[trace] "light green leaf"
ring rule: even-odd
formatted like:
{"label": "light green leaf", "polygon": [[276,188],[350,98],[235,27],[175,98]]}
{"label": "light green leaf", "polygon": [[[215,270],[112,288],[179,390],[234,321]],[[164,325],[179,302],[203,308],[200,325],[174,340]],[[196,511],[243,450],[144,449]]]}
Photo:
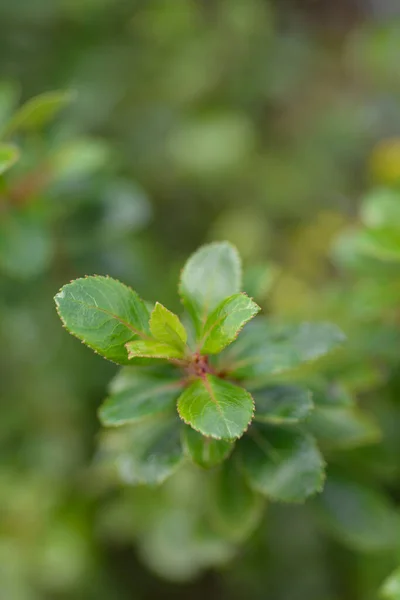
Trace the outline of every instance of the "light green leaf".
{"label": "light green leaf", "polygon": [[157,302],[154,309],[151,314],[150,321],[150,330],[154,338],[159,341],[176,347],[183,352],[187,339],[187,334],[184,327],[176,315]]}
{"label": "light green leaf", "polygon": [[378,188],[369,193],[362,203],[361,210],[361,218],[367,227],[373,228],[392,227],[400,229],[400,196],[399,191],[387,188]]}
{"label": "light green leaf", "polygon": [[243,326],[261,310],[260,307],[244,294],[235,294],[222,302],[217,307],[209,316],[204,326],[204,330],[202,334],[202,345],[201,352],[204,354],[214,354],[218,353],[229,344],[235,340]]}
{"label": "light green leaf", "polygon": [[113,431],[103,436],[99,460],[101,465],[115,470],[124,483],[133,484],[160,484],[180,466],[184,460],[180,439],[180,432],[181,424],[176,416],[147,420],[131,426],[126,426]]}
{"label": "light green leaf", "polygon": [[216,531],[228,539],[237,542],[243,541],[252,533],[262,518],[265,500],[262,496],[250,488],[242,473],[238,468],[236,462],[233,457],[223,463],[214,478],[211,499],[211,513],[212,523]]}
{"label": "light green leaf", "polygon": [[18,148],[12,145],[8,144],[4,144],[0,143],[0,175],[1,175],[11,168],[18,160],[20,155]]}
{"label": "light green leaf", "polygon": [[125,344],[129,341],[145,336],[150,332],[148,327],[149,313],[144,303],[133,290],[118,281],[108,277],[98,276],[91,276],[82,279],[78,279],[69,284],[65,285],[55,297],[56,304],[60,317],[68,331],[80,339],[87,345],[102,356],[119,364],[130,364]]}
{"label": "light green leaf", "polygon": [[382,600],[400,600],[400,568],[398,568],[386,579],[380,591]]}
{"label": "light green leaf", "polygon": [[250,323],[244,329],[236,343],[227,350],[223,357],[223,362],[234,378],[241,379],[248,379],[252,389],[262,386],[267,382],[270,376],[297,368],[303,363],[318,359],[343,343],[345,337],[338,327],[329,323],[304,323],[291,327],[275,325],[260,317],[256,323]]}
{"label": "light green leaf", "polygon": [[398,548],[400,537],[400,516],[386,496],[376,490],[334,475],[330,474],[323,492],[318,501],[326,525],[332,533],[336,537],[353,549],[360,551],[368,551],[372,552]]}
{"label": "light green leaf", "polygon": [[400,227],[398,228],[386,226],[386,227],[362,230],[359,235],[359,239],[360,251],[364,254],[378,259],[384,261],[392,261],[396,262],[400,260]]}
{"label": "light green leaf", "polygon": [[205,375],[204,378],[199,379],[186,388],[178,400],[178,412],[183,421],[204,435],[218,439],[232,440],[240,437],[247,428],[253,417],[254,404],[251,395],[244,389],[212,375]]}
{"label": "light green leaf", "polygon": [[204,436],[189,426],[183,428],[182,435],[182,441],[185,452],[191,459],[196,464],[204,468],[211,468],[215,466],[226,459],[233,450],[234,443],[224,440],[219,440],[209,437]]}
{"label": "light green leaf", "polygon": [[150,374],[146,375],[141,375],[127,388],[113,394],[107,398],[100,408],[99,413],[99,417],[103,425],[108,426],[117,426],[138,421],[174,409],[174,405],[182,387],[179,381],[170,379],[163,380]]}
{"label": "light green leaf", "polygon": [[311,392],[304,388],[293,386],[275,386],[262,389],[254,393],[254,399],[256,407],[255,420],[257,421],[275,424],[295,423],[305,419],[313,409],[313,403],[311,399]]}
{"label": "light green leaf", "polygon": [[380,440],[381,436],[380,430],[376,422],[367,414],[355,407],[327,406],[317,406],[311,415],[307,423],[308,428],[325,447],[334,448],[351,448],[376,443]]}
{"label": "light green leaf", "polygon": [[130,342],[125,345],[128,352],[128,358],[131,359],[137,357],[154,358],[161,359],[182,358],[184,354],[183,351],[171,345],[153,340],[139,340]]}
{"label": "light green leaf", "polygon": [[203,246],[192,255],[186,263],[182,271],[179,288],[180,295],[186,308],[193,319],[198,337],[200,335],[209,314],[226,298],[240,292],[241,282],[241,263],[237,250],[227,242],[218,242]]}
{"label": "light green leaf", "polygon": [[7,125],[5,133],[8,136],[18,130],[31,130],[41,128],[53,119],[59,111],[69,104],[74,98],[74,93],[66,91],[54,91],[52,92],[46,92],[35,97],[27,101],[14,115]]}
{"label": "light green leaf", "polygon": [[312,437],[300,430],[280,427],[274,427],[262,424],[253,424],[249,432],[241,441],[238,447],[242,462],[243,468],[253,489],[275,500],[287,502],[302,502],[308,497],[322,490],[324,479],[324,461]]}

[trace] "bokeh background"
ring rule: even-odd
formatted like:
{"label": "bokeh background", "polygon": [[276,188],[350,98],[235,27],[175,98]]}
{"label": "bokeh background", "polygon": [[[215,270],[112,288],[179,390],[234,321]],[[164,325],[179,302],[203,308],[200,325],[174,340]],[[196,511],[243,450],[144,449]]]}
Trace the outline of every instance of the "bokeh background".
{"label": "bokeh background", "polygon": [[[386,487],[392,500],[400,503],[400,437],[397,315],[393,310],[393,298],[400,299],[397,287],[383,309],[380,288],[371,286],[383,270],[375,263],[365,286],[354,264],[348,265],[344,232],[357,223],[361,199],[377,187],[396,190],[400,180],[400,6],[396,0],[55,0],[0,0],[0,124],[19,103],[48,90],[73,90],[75,98],[49,127],[18,137],[22,159],[0,186],[0,595],[10,600],[141,599],[193,598],[295,600],[373,600],[382,577],[391,570],[393,559],[371,552],[370,546],[330,537],[315,518],[312,502],[296,507],[270,506],[264,524],[230,561],[214,570],[212,551],[192,547],[165,526],[151,529],[138,549],[135,525],[150,498],[138,491],[109,490],[92,468],[99,428],[96,410],[116,369],[68,336],[59,323],[52,298],[62,284],[83,274],[109,274],[128,283],[146,299],[157,299],[177,311],[176,279],[187,254],[206,241],[226,238],[237,245],[246,265],[246,287],[272,316],[289,319],[330,318],[351,332],[347,363],[356,391],[384,425],[383,450],[368,450],[365,477]],[[190,476],[165,493],[173,508],[190,495]],[[363,325],[368,318],[377,321],[372,332]],[[178,517],[173,528],[184,527]]]}

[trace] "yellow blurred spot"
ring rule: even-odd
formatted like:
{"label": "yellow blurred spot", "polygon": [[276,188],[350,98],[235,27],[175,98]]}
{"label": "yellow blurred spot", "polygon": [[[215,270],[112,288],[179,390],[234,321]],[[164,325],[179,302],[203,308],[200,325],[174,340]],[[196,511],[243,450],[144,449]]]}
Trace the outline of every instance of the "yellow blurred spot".
{"label": "yellow blurred spot", "polygon": [[391,184],[400,182],[400,138],[391,138],[383,141],[376,145],[371,155],[369,163],[369,169],[374,179],[382,183]]}

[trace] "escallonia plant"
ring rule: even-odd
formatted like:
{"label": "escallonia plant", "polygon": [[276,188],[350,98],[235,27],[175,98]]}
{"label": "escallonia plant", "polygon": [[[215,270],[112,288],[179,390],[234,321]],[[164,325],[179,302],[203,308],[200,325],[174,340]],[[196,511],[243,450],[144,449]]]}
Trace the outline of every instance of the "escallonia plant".
{"label": "escallonia plant", "polygon": [[131,484],[160,484],[186,462],[190,461],[217,474],[229,496],[235,495],[236,486],[245,486],[256,497],[288,502],[300,502],[322,490],[324,479],[324,461],[313,435],[306,424],[313,407],[312,393],[303,384],[288,376],[300,366],[324,355],[342,343],[345,335],[335,326],[326,322],[284,326],[278,325],[259,315],[260,307],[241,290],[241,261],[236,249],[225,241],[203,246],[189,258],[181,273],[179,292],[185,311],[182,320],[158,302],[153,307],[142,300],[135,291],[111,277],[90,276],[73,281],[62,288],[55,298],[58,312],[67,330],[103,357],[123,366],[110,386],[110,394],[99,410],[100,421],[107,428],[118,428],[118,435],[112,436],[107,452],[122,480]]}

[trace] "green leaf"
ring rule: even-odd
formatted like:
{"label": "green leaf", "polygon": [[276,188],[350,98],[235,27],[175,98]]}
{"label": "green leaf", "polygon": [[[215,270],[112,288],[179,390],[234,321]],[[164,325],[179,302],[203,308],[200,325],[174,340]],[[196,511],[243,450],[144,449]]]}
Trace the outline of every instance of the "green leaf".
{"label": "green leaf", "polygon": [[150,330],[154,338],[159,341],[174,346],[183,351],[185,347],[187,339],[187,334],[184,327],[176,315],[157,302],[154,309],[151,314],[150,321]]}
{"label": "green leaf", "polygon": [[205,375],[204,378],[199,379],[186,388],[178,400],[178,411],[182,420],[204,435],[218,439],[232,440],[240,437],[247,428],[253,417],[254,404],[251,395],[244,389],[212,375]]}
{"label": "green leaf", "polygon": [[1,175],[11,168],[18,160],[20,155],[18,148],[12,145],[8,144],[4,144],[0,143],[0,175]]}
{"label": "green leaf", "polygon": [[18,130],[32,130],[41,128],[53,119],[61,109],[68,105],[74,98],[74,93],[66,91],[54,91],[41,94],[27,101],[14,115],[7,125],[5,133],[8,136]]}
{"label": "green leaf", "polygon": [[257,421],[275,424],[295,423],[305,419],[309,414],[313,408],[313,403],[311,399],[311,392],[304,388],[293,386],[276,386],[263,389],[254,393],[254,399],[256,407],[255,420]]}
{"label": "green leaf", "polygon": [[381,433],[379,427],[371,417],[356,407],[324,406],[317,406],[311,415],[307,423],[308,428],[325,447],[334,448],[351,448],[375,443],[379,441],[381,437]]}
{"label": "green leaf", "polygon": [[181,390],[181,384],[176,380],[171,379],[163,380],[150,374],[138,376],[134,382],[127,388],[113,394],[107,398],[100,408],[99,413],[99,417],[103,425],[108,426],[119,426],[128,423],[132,423],[173,409],[176,400]]}
{"label": "green leaf", "polygon": [[369,551],[373,552],[398,548],[400,537],[400,516],[385,495],[373,489],[335,475],[329,474],[325,488],[318,501],[326,525],[333,535],[352,548],[359,551]]}
{"label": "green leaf", "polygon": [[249,432],[241,441],[238,446],[244,470],[253,489],[275,500],[287,502],[302,502],[308,497],[322,490],[324,479],[324,461],[312,437],[298,429],[286,429],[282,427],[274,427],[262,424],[253,424]]}
{"label": "green leaf", "polygon": [[400,260],[400,227],[396,228],[387,226],[385,227],[370,229],[366,229],[360,232],[359,237],[360,251],[366,255],[385,261],[394,261],[396,262]]}
{"label": "green leaf", "polygon": [[0,137],[2,137],[2,131],[4,127],[9,119],[18,101],[19,93],[18,85],[17,87],[13,82],[3,81],[0,84]]}
{"label": "green leaf", "polygon": [[303,363],[318,359],[343,343],[345,337],[338,327],[329,323],[303,323],[297,326],[288,327],[275,325],[259,316],[256,323],[251,323],[246,326],[236,343],[227,350],[223,357],[224,362],[234,378],[254,380],[248,383],[254,389],[265,384],[270,376],[297,368]]}
{"label": "green leaf", "polygon": [[130,342],[125,345],[128,352],[128,358],[131,359],[137,357],[143,357],[161,359],[182,358],[184,354],[182,350],[170,345],[152,340],[139,340]]}
{"label": "green leaf", "polygon": [[53,242],[50,231],[46,224],[34,218],[30,215],[22,214],[22,210],[20,214],[5,213],[0,220],[0,268],[9,275],[22,280],[28,280],[42,274],[49,266],[53,256]]}
{"label": "green leaf", "polygon": [[116,470],[123,482],[130,484],[160,484],[180,466],[184,460],[180,439],[181,424],[178,418],[174,417],[164,417],[141,422],[131,426],[126,426],[106,434],[103,438],[99,460],[102,465]]}
{"label": "green leaf", "polygon": [[191,459],[196,464],[204,468],[211,468],[215,466],[226,459],[232,451],[234,447],[234,443],[224,440],[219,440],[209,437],[204,436],[189,426],[183,428],[182,435],[182,441],[185,452]]}
{"label": "green leaf", "polygon": [[103,357],[120,364],[129,364],[128,355],[124,345],[129,341],[145,336],[149,333],[148,325],[149,313],[144,303],[134,291],[118,281],[108,277],[98,276],[92,276],[78,279],[69,284],[65,285],[55,297],[58,312],[67,330]]}
{"label": "green leaf", "polygon": [[383,600],[400,600],[400,568],[398,568],[386,579],[381,588],[380,593]]}
{"label": "green leaf", "polygon": [[214,479],[211,497],[211,513],[212,523],[216,531],[228,539],[237,542],[242,541],[250,535],[259,523],[262,517],[265,503],[265,499],[259,494],[250,488],[242,473],[238,468],[234,457],[223,463]]}
{"label": "green leaf", "polygon": [[219,242],[203,246],[189,258],[184,267],[181,276],[179,290],[183,302],[194,322],[197,334],[199,337],[209,314],[226,298],[240,292],[241,282],[241,263],[237,250],[227,242]]}
{"label": "green leaf", "polygon": [[243,293],[242,293],[231,296],[218,305],[216,309],[210,314],[205,324],[202,336],[202,346],[201,350],[203,354],[214,354],[218,353],[235,340],[243,326],[261,310],[259,306]]}
{"label": "green leaf", "polygon": [[385,188],[378,188],[369,193],[362,203],[361,210],[361,218],[367,227],[373,228],[392,227],[398,227],[400,230],[400,193],[396,190]]}

